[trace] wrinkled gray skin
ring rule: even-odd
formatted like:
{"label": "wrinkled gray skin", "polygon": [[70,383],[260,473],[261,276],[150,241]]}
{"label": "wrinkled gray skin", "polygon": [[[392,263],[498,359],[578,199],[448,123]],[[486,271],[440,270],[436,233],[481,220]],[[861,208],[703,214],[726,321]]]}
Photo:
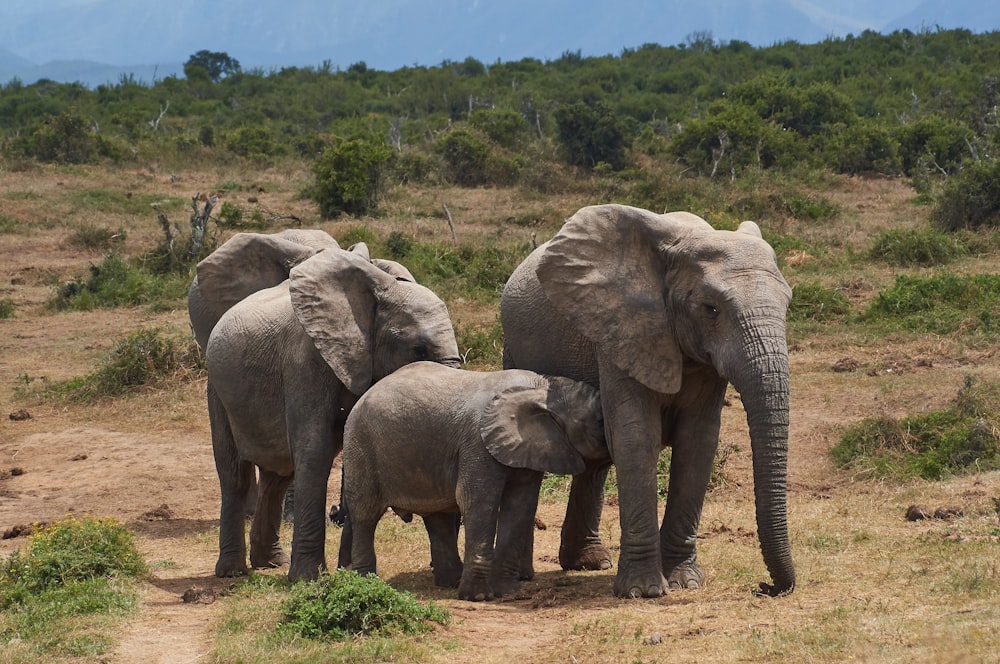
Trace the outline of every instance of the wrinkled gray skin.
{"label": "wrinkled gray skin", "polygon": [[[387,508],[422,515],[430,538],[435,584],[457,587],[460,599],[480,601],[515,592],[520,578],[531,578],[534,570],[522,568],[521,561],[532,547],[534,518],[543,471],[570,474],[584,470],[586,460],[607,460],[598,392],[587,384],[560,377],[549,378],[527,371],[472,372],[421,361],[403,368],[376,384],[359,400],[348,419],[344,439],[345,496],[350,512],[344,538],[351,538],[353,569],[363,574],[376,571],[375,527]],[[459,558],[454,514],[461,512],[465,526],[465,566]]]}
{"label": "wrinkled gray skin", "polygon": [[[209,329],[205,350],[208,373],[208,404],[215,459],[221,487],[220,553],[215,572],[220,577],[247,574],[244,516],[246,502],[253,489],[255,465],[259,473],[258,493],[250,535],[250,564],[258,568],[278,566],[290,561],[278,543],[282,498],[294,475],[296,527],[293,534],[289,579],[314,579],[325,566],[325,503],[327,482],[333,459],[342,446],[343,426],[352,405],[374,382],[411,361],[432,360],[458,365],[458,352],[447,308],[431,291],[406,278],[409,274],[402,266],[371,262],[364,247],[343,251],[331,239],[319,248],[289,238],[287,232],[273,235],[240,233],[199,264],[197,282],[191,286],[189,309],[198,342]],[[278,285],[261,286],[278,278]]]}
{"label": "wrinkled gray skin", "polygon": [[[796,583],[787,530],[786,487],[789,392],[785,316],[792,292],[778,269],[774,253],[753,222],[744,222],[736,232],[714,230],[704,220],[683,211],[661,215],[624,205],[584,207],[571,218],[551,241],[539,247],[512,273],[501,298],[501,319],[505,338],[504,365],[582,380],[600,388],[609,448],[617,471],[622,538],[614,593],[620,597],[659,596],[672,587],[701,587],[705,576],[696,561],[696,535],[719,436],[721,410],[728,382],[739,391],[747,414],[752,448],[758,531],[764,559],[773,583],[760,585],[770,595],[791,591]],[[598,532],[607,463],[593,463],[574,477],[562,533],[560,561],[565,569],[598,569],[611,567],[611,552],[601,543]],[[656,465],[661,447],[673,446],[667,503],[661,526],[657,527]]]}

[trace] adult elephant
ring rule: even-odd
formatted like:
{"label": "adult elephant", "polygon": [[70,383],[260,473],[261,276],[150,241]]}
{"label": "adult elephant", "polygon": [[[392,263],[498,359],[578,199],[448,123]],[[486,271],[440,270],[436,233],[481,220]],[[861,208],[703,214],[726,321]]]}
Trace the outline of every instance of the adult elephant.
{"label": "adult elephant", "polygon": [[[211,323],[212,312],[223,311],[211,329],[204,349],[208,371],[208,405],[216,467],[221,488],[220,552],[214,573],[222,577],[247,573],[243,507],[254,484],[254,469],[259,470],[259,488],[250,537],[250,564],[255,567],[273,567],[290,561],[278,543],[282,497],[291,482],[295,488],[295,522],[289,578],[314,579],[325,566],[325,503],[327,483],[333,459],[342,447],[344,423],[357,398],[379,379],[415,360],[431,360],[457,366],[460,358],[445,304],[428,289],[414,282],[403,266],[372,263],[362,246],[350,252],[333,245],[320,249],[268,235],[242,234],[225,244],[198,265],[197,292],[203,302],[192,311],[207,312],[196,326]],[[248,289],[241,283],[254,273],[279,274],[287,269],[287,279],[239,298]]]}
{"label": "adult elephant", "polygon": [[[628,206],[602,205],[583,208],[568,220],[553,239],[537,248],[510,276],[501,298],[505,368],[520,368],[587,381],[600,389],[610,452],[617,471],[622,537],[614,594],[624,597],[659,596],[672,587],[701,587],[705,576],[695,560],[697,529],[718,443],[722,407],[728,381],[741,393],[751,436],[757,524],[763,555],[773,583],[760,585],[766,594],[790,592],[795,583],[786,518],[786,477],[789,397],[789,375],[784,320],[792,292],[777,267],[775,254],[753,222],[743,222],[737,231],[717,231],[697,216],[682,211],[661,215]],[[608,464],[590,464],[585,472],[574,476],[562,534],[559,562],[567,569],[610,568],[612,557],[597,535]],[[668,497],[662,524],[657,532],[656,464],[659,452],[665,444],[672,447]]]}

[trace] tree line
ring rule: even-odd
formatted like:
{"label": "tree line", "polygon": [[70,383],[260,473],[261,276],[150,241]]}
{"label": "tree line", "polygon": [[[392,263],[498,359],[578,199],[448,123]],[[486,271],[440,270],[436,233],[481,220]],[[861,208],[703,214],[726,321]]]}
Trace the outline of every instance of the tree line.
{"label": "tree line", "polygon": [[[719,42],[703,32],[676,46],[644,45],[613,56],[587,57],[569,51],[551,62],[533,59],[485,64],[475,59],[381,72],[358,62],[342,70],[326,62],[316,66],[245,71],[230,54],[202,50],[188,58],[184,75],[146,83],[129,77],[94,89],[44,80],[28,85],[13,80],[0,88],[0,155],[9,160],[23,159],[64,163],[125,162],[152,158],[182,161],[243,159],[266,166],[291,157],[314,161],[319,186],[349,170],[354,178],[333,192],[317,191],[325,215],[363,212],[376,203],[380,184],[388,178],[410,183],[434,178],[461,186],[526,185],[543,191],[559,186],[558,177],[597,173],[635,179],[636,171],[664,169],[690,177],[735,180],[762,169],[796,174],[808,169],[907,177],[921,194],[943,185],[988,199],[994,192],[976,190],[1000,180],[996,157],[1000,141],[1000,34],[956,30],[868,32],[807,45],[789,41],[760,49],[739,41]],[[995,223],[998,209],[974,210],[977,223]],[[945,225],[967,225],[966,213]]]}

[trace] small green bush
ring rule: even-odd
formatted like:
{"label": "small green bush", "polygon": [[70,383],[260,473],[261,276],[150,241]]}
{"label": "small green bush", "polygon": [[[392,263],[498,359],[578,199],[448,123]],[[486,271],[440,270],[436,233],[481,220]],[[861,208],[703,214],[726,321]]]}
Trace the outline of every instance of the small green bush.
{"label": "small green bush", "polygon": [[0,299],[0,319],[6,319],[13,318],[15,314],[15,306],[13,300],[9,298]]}
{"label": "small green bush", "polygon": [[71,380],[61,386],[62,391],[72,399],[88,401],[104,397],[114,397],[123,395],[137,387],[152,384],[177,374],[193,373],[202,369],[202,357],[191,339],[186,348],[181,348],[176,341],[166,336],[159,329],[142,329],[118,340],[111,352],[106,356],[97,370],[83,377]]}
{"label": "small green bush", "polygon": [[897,276],[894,285],[882,291],[874,299],[863,316],[866,320],[885,326],[913,331],[951,334],[957,331],[968,333],[975,331],[991,334],[1000,333],[1000,274],[958,275],[945,273],[927,277],[901,275]]}
{"label": "small green bush", "polygon": [[884,478],[906,479],[912,477],[939,479],[952,475],[998,469],[1000,463],[1000,385],[988,383],[979,385],[967,377],[955,400],[948,408],[902,419],[883,417],[865,419],[848,429],[830,453],[840,466]]}
{"label": "small green bush", "polygon": [[376,208],[383,193],[385,177],[392,154],[391,150],[380,137],[365,137],[351,140],[340,140],[325,149],[314,164],[313,171],[315,179],[310,191],[310,197],[318,204],[322,217],[329,219],[345,214],[357,216],[372,213]]}
{"label": "small green bush", "polygon": [[958,173],[948,178],[938,201],[931,214],[932,220],[941,230],[950,231],[961,229],[993,228],[1000,225],[1000,160],[975,162],[966,166]]}
{"label": "small green bush", "polygon": [[127,235],[124,229],[113,230],[105,227],[89,226],[80,226],[68,237],[68,243],[74,247],[85,250],[102,250],[106,251],[124,243]]}
{"label": "small green bush", "polygon": [[323,574],[315,581],[297,584],[283,606],[283,627],[306,638],[340,641],[359,636],[388,636],[396,634],[413,634],[430,631],[430,621],[445,625],[451,618],[446,610],[430,602],[423,606],[409,593],[397,591],[373,575],[362,576],[352,571],[339,569],[331,574]]}
{"label": "small green bush", "polygon": [[851,303],[842,292],[838,290],[824,287],[817,282],[793,285],[792,290],[793,294],[788,313],[788,320],[812,320],[821,321],[839,318],[851,312]]}
{"label": "small green bush", "polygon": [[921,230],[915,229],[890,229],[879,234],[869,252],[869,257],[896,266],[928,266],[941,265],[968,255],[969,249],[967,245],[954,235],[930,229]]}
{"label": "small green bush", "polygon": [[25,552],[16,551],[0,565],[0,609],[26,602],[39,593],[79,582],[102,578],[119,577],[140,577],[148,569],[136,546],[131,532],[116,520],[69,517],[44,527],[35,532]]}

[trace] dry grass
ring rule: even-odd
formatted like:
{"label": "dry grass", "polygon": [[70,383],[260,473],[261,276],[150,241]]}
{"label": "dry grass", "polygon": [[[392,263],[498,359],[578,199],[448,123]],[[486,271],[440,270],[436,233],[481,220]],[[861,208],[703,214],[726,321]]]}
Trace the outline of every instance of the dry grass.
{"label": "dry grass", "polygon": [[[725,465],[726,482],[706,502],[698,548],[709,582],[703,590],[675,592],[658,600],[621,601],[612,597],[613,572],[563,573],[555,560],[563,508],[560,496],[544,499],[540,514],[548,529],[536,533],[536,577],[515,598],[481,605],[458,602],[453,591],[432,587],[426,538],[419,520],[407,525],[390,515],[381,524],[378,545],[382,576],[392,584],[443,604],[453,613],[453,623],[413,642],[400,659],[457,662],[695,662],[792,661],[965,662],[994,661],[1000,649],[1000,575],[998,569],[1000,475],[992,473],[940,482],[868,482],[835,469],[828,455],[844,427],[866,416],[911,414],[941,407],[956,395],[965,375],[1000,381],[1000,361],[990,345],[921,334],[873,338],[833,325],[793,333],[789,520],[800,583],[792,595],[771,600],[751,593],[766,577],[755,534],[746,421],[737,398],[725,411],[721,444],[738,446]],[[0,323],[0,471],[19,466],[25,474],[0,480],[0,528],[56,518],[70,512],[119,517],[133,526],[154,569],[141,613],[123,628],[111,660],[214,661],[272,659],[272,655],[240,651],[241,633],[227,613],[226,581],[213,578],[218,502],[202,382],[196,381],[86,406],[38,399],[38,385],[89,373],[118,337],[149,324],[182,334],[188,324],[182,302],[174,311],[153,313],[140,309],[55,314],[44,307],[55,283],[83,275],[101,252],[81,250],[65,242],[70,230],[84,226],[127,230],[126,250],[137,254],[160,239],[154,210],[132,206],[135,199],[159,201],[172,220],[185,225],[192,194],[211,191],[246,206],[253,195],[267,209],[298,215],[305,225],[337,233],[364,222],[381,237],[394,230],[446,244],[452,240],[442,206],[449,206],[460,242],[513,244],[548,239],[564,217],[591,201],[569,194],[550,199],[507,189],[409,189],[396,191],[378,219],[321,222],[311,203],[298,197],[309,172],[295,165],[259,173],[232,167],[185,171],[33,168],[0,176],[0,214],[16,223],[16,233],[0,233],[0,297],[13,299],[16,317]],[[912,193],[898,181],[836,177],[822,193],[845,211],[833,222],[760,221],[812,245],[829,247],[831,270],[808,261],[785,269],[789,280],[818,278],[844,288],[856,305],[864,303],[895,274],[867,263],[861,271],[844,268],[843,253],[863,250],[883,228],[923,224],[927,210],[911,204]],[[485,325],[495,320],[496,310],[473,302],[455,301],[448,305],[455,320]],[[950,520],[905,521],[905,510],[915,502],[930,507],[960,507],[963,515]],[[616,543],[619,537],[616,505],[609,502],[602,525],[605,542]],[[956,270],[994,271],[996,256],[966,259]],[[275,608],[262,602],[258,612],[243,617],[245,625],[269,625]],[[179,596],[191,588],[210,589],[216,601],[183,603]],[[142,516],[166,503],[173,516],[152,520]],[[339,543],[339,530],[330,528],[327,549],[332,561]],[[3,556],[25,542],[18,538],[0,541]],[[23,407],[33,418],[14,422],[6,415]],[[857,369],[835,373],[833,366],[848,357]]]}

